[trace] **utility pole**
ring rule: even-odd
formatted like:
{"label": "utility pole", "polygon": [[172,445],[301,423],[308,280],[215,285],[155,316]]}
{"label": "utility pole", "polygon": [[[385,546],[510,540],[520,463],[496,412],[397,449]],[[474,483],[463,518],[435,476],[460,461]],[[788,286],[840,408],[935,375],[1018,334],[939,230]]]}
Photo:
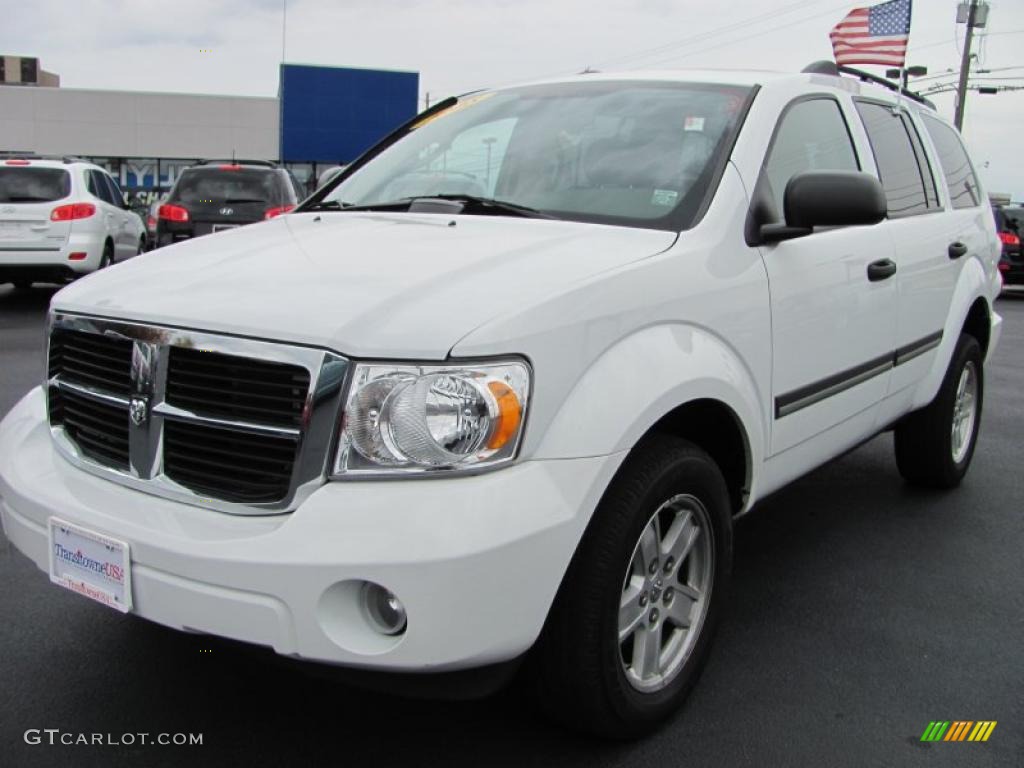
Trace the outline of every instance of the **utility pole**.
{"label": "utility pole", "polygon": [[979,5],[979,0],[971,0],[967,20],[967,27],[961,65],[956,104],[955,119],[955,125],[958,131],[962,131],[963,122],[966,104],[967,87],[971,60],[971,50],[973,38],[973,31],[975,26]]}

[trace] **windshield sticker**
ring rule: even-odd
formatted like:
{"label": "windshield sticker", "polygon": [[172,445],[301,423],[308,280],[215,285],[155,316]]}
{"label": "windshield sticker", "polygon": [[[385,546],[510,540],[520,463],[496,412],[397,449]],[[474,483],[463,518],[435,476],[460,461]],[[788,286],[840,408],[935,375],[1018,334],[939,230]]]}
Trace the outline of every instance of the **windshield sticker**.
{"label": "windshield sticker", "polygon": [[705,118],[703,117],[687,116],[684,121],[684,131],[694,131],[703,132],[705,123]]}
{"label": "windshield sticker", "polygon": [[434,114],[429,115],[413,125],[410,130],[415,130],[440,118],[458,112],[496,95],[497,92],[490,92],[478,94],[460,100],[451,106]]}
{"label": "windshield sticker", "polygon": [[671,206],[675,204],[678,198],[679,194],[676,190],[654,189],[650,204],[661,206]]}

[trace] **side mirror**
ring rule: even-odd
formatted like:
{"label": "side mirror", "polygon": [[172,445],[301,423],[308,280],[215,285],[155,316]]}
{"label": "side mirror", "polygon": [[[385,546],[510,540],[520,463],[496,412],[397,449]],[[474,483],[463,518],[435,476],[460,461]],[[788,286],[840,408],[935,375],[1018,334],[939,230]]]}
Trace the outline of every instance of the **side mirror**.
{"label": "side mirror", "polygon": [[761,227],[761,240],[767,244],[812,234],[814,227],[868,225],[878,223],[887,217],[887,204],[883,187],[876,177],[870,174],[856,171],[808,171],[793,176],[787,184],[784,195],[785,224],[768,224]]}

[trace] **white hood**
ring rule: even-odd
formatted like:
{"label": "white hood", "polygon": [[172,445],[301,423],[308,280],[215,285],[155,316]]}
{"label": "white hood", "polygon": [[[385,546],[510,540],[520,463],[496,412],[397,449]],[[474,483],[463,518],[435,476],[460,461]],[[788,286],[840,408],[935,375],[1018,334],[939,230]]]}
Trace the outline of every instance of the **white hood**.
{"label": "white hood", "polygon": [[298,214],[165,247],[74,283],[54,296],[54,309],[316,345],[354,357],[443,359],[459,339],[492,317],[524,307],[591,276],[667,249],[676,237],[671,232],[526,218],[339,212]]}

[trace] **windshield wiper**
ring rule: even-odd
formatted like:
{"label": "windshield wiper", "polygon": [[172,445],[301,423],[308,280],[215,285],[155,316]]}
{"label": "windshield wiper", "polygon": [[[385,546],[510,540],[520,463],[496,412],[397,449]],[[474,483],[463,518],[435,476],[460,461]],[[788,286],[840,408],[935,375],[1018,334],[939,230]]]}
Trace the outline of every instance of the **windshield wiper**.
{"label": "windshield wiper", "polygon": [[553,219],[556,218],[539,210],[515,203],[480,196],[452,193],[448,194],[418,195],[391,201],[362,204],[356,204],[334,200],[324,201],[308,206],[305,211],[406,211],[417,203],[441,200],[464,204],[462,212],[470,206],[524,217]]}
{"label": "windshield wiper", "polygon": [[453,194],[439,194],[417,197],[416,200],[429,200],[434,199],[447,200],[455,202],[462,202],[468,205],[478,206],[505,213],[527,217],[535,218],[554,219],[555,217],[534,208],[516,203],[475,195],[451,193]]}
{"label": "windshield wiper", "polygon": [[412,199],[406,199],[379,203],[357,204],[335,200],[327,200],[306,206],[301,210],[305,211],[374,211],[381,210],[388,211],[406,209],[411,203]]}

